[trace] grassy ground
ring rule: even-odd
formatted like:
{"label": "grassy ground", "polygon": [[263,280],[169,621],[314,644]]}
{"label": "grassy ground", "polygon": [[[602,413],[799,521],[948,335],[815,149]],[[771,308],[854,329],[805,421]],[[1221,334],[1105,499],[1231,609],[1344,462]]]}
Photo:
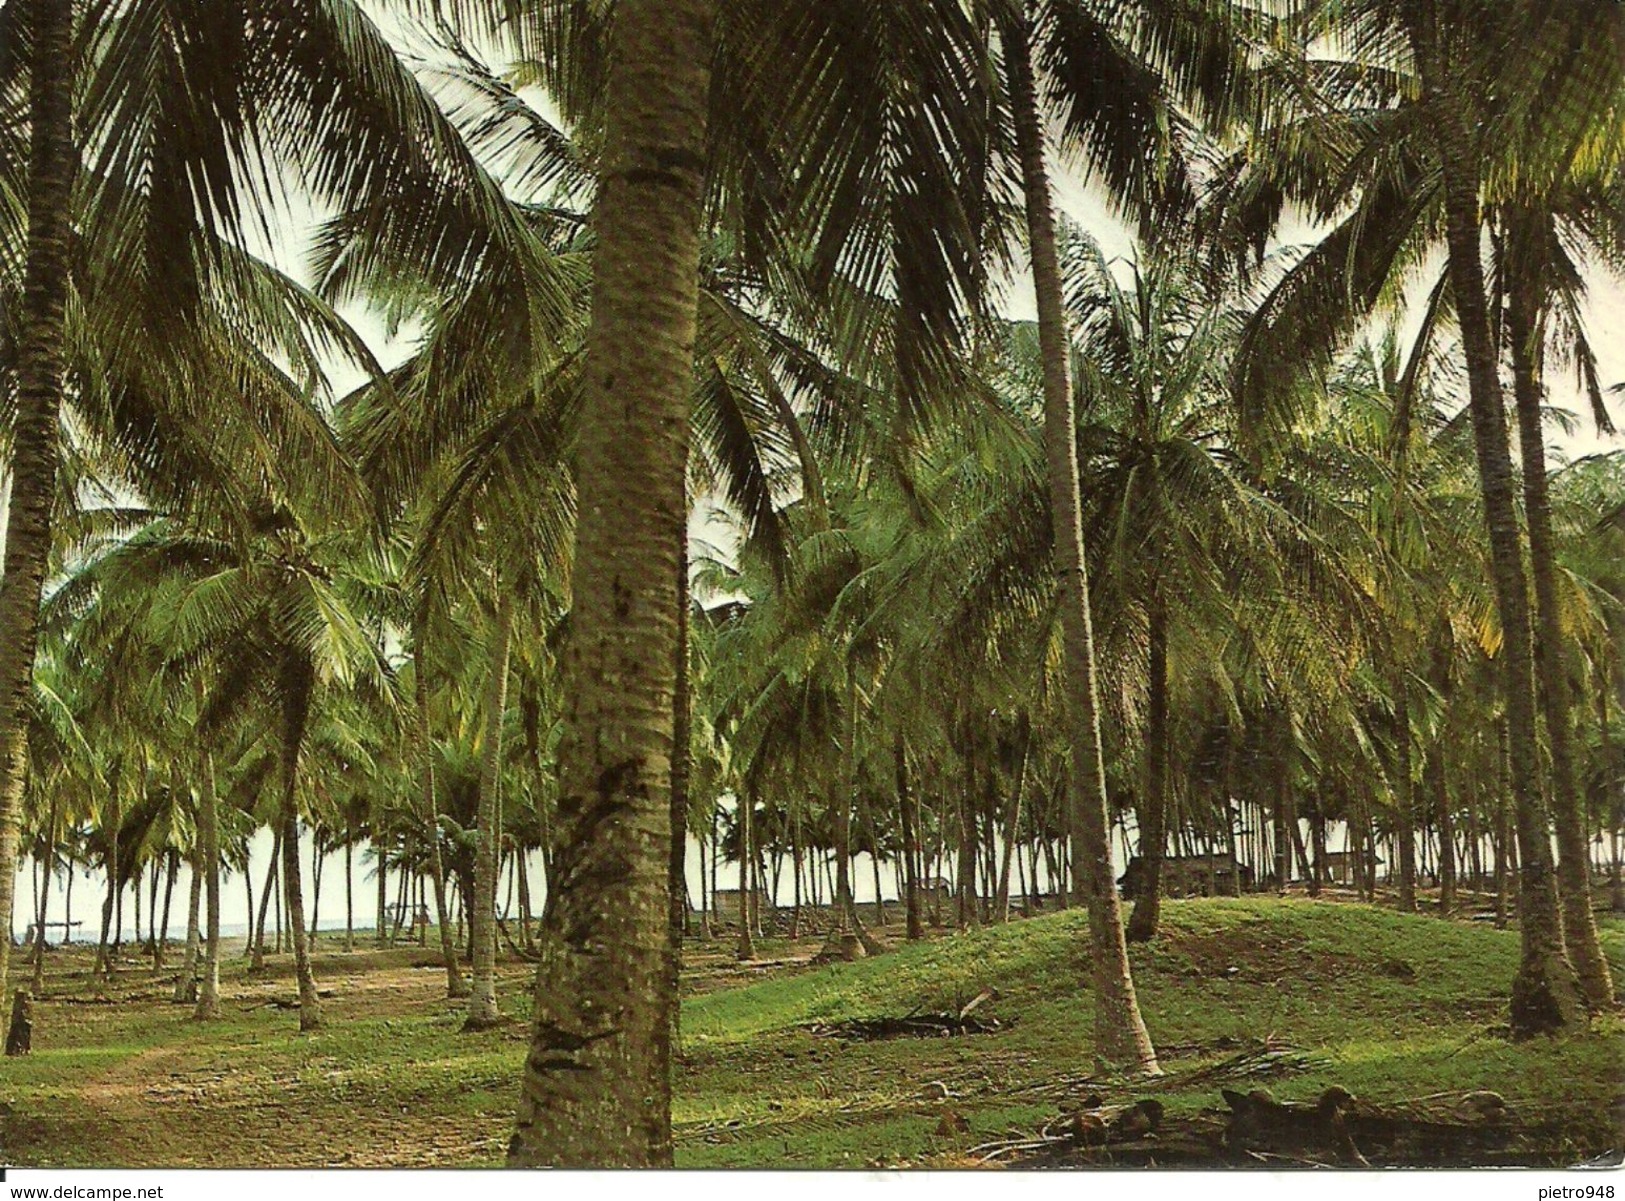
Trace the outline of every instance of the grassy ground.
{"label": "grassy ground", "polygon": [[[168,1000],[168,978],[131,967],[110,990],[92,990],[77,955],[53,953],[32,1056],[0,1062],[0,1162],[37,1166],[489,1166],[501,1163],[524,1046],[529,973],[522,963],[503,967],[499,999],[513,1021],[494,1031],[466,1035],[427,952],[411,949],[317,955],[327,1027],[300,1037],[295,1014],[274,1004],[292,999],[291,964],[273,959],[269,974],[249,977],[235,958],[225,981],[225,1019],[202,1028]],[[758,951],[768,966],[736,966],[719,945],[691,947],[674,1117],[680,1166],[953,1166],[973,1144],[1035,1129],[1092,1085],[1086,931],[1079,914],[1066,913],[910,946],[874,959],[817,968],[804,963],[817,944],[769,943]],[[1179,1080],[1233,1053],[1236,1044],[1271,1036],[1304,1053],[1305,1069],[1264,1082],[1280,1100],[1311,1098],[1334,1082],[1371,1101],[1486,1087],[1549,1127],[1541,1158],[1569,1163],[1620,1148],[1625,1085],[1625,1026],[1617,1015],[1598,1019],[1586,1035],[1514,1045],[1500,1031],[1517,950],[1516,933],[1353,906],[1274,899],[1169,902],[1164,936],[1133,954],[1143,1009],[1171,1078],[1159,1093],[1173,1115],[1215,1105],[1216,1085],[1180,1088]],[[1007,1028],[977,1036],[848,1043],[809,1032],[808,1023],[957,1007],[990,984],[1001,996],[983,1007]],[[1615,971],[1625,976],[1625,924],[1603,923]],[[939,1135],[944,1108],[967,1119],[969,1130]],[[924,1099],[939,1083],[952,1095],[947,1102]]]}

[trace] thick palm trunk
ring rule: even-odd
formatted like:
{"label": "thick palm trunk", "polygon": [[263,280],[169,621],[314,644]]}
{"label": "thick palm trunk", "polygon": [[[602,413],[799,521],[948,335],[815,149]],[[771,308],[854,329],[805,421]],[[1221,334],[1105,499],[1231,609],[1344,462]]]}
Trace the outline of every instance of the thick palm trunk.
{"label": "thick palm trunk", "polygon": [[1074,854],[1073,885],[1088,908],[1094,968],[1096,1059],[1149,1072],[1159,1071],[1155,1053],[1137,1004],[1111,862],[1091,620],[1081,525],[1081,498],[1067,335],[1052,202],[1031,68],[1026,21],[1007,30],[1004,46],[1020,156],[1037,304],[1045,399],[1045,442],[1054,530],[1055,567],[1061,581],[1066,733],[1073,750],[1070,815]]}
{"label": "thick palm trunk", "polygon": [[1534,642],[1539,668],[1537,692],[1546,721],[1551,767],[1551,790],[1559,853],[1557,865],[1564,943],[1586,1000],[1594,1010],[1605,1011],[1614,1007],[1614,991],[1609,968],[1602,952],[1593,910],[1585,813],[1576,779],[1570,720],[1570,687],[1564,656],[1557,587],[1556,551],[1547,478],[1541,411],[1542,394],[1537,291],[1539,283],[1513,263],[1508,315],[1524,498],[1535,599]]}
{"label": "thick palm trunk", "polygon": [[688,398],[692,377],[713,0],[621,0],[614,11],[600,189],[594,215],[597,249],[578,465],[578,507],[571,636],[564,663],[565,736],[560,753],[558,868],[550,880],[532,1037],[509,1164],[593,1167],[671,1165],[669,919],[670,777],[677,632],[673,598],[679,516],[684,504]]}
{"label": "thick palm trunk", "polygon": [[[31,0],[33,47],[29,101],[30,137],[24,283],[10,440],[11,493],[0,582],[0,913],[9,916],[13,910],[26,765],[25,739],[37,638],[40,595],[51,549],[51,511],[56,489],[59,415],[64,377],[64,308],[68,290],[70,217],[75,161],[72,132],[72,0]],[[6,996],[11,942],[9,931],[0,941],[0,997]]]}
{"label": "thick palm trunk", "polygon": [[1143,870],[1141,880],[1143,891],[1132,910],[1126,932],[1128,941],[1149,941],[1157,933],[1162,887],[1162,869],[1166,840],[1166,817],[1168,738],[1167,616],[1159,598],[1153,597],[1148,617],[1148,710],[1146,787],[1141,810],[1140,853]]}
{"label": "thick palm trunk", "polygon": [[1466,362],[1475,448],[1492,557],[1493,580],[1503,637],[1502,661],[1513,811],[1521,862],[1520,901],[1521,962],[1512,985],[1511,1026],[1517,1038],[1570,1028],[1586,1020],[1578,980],[1564,950],[1547,820],[1539,776],[1540,749],[1536,729],[1533,649],[1527,590],[1513,490],[1513,470],[1480,254],[1479,179],[1465,124],[1450,104],[1436,103],[1433,116],[1443,175],[1451,279]]}
{"label": "thick palm trunk", "polygon": [[205,753],[198,813],[198,834],[204,879],[205,911],[204,964],[193,1017],[197,1020],[211,1020],[219,1016],[219,983],[221,948],[220,924],[221,914],[220,877],[221,860],[217,798],[212,754]]}
{"label": "thick palm trunk", "polygon": [[495,992],[496,927],[495,922],[500,848],[501,796],[501,735],[506,699],[513,612],[511,593],[503,588],[498,595],[491,651],[490,673],[485,694],[484,730],[474,866],[473,898],[469,907],[472,960],[472,988],[464,1030],[488,1029],[500,1021]]}

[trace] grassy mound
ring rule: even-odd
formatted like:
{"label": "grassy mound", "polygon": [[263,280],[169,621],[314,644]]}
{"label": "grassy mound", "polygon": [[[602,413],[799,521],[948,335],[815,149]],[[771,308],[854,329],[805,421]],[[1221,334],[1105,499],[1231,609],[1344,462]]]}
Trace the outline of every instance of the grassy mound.
{"label": "grassy mound", "polygon": [[[698,1166],[789,1164],[819,1166],[952,1160],[957,1152],[1010,1131],[1031,1131],[1083,1091],[1093,1070],[1087,932],[1081,913],[1065,913],[897,950],[881,958],[837,965],[696,998],[684,1010],[688,1065],[677,1108],[680,1162]],[[1310,1099],[1333,1082],[1374,1101],[1457,1090],[1493,1089],[1517,1111],[1551,1126],[1545,1156],[1562,1163],[1602,1154],[1620,1145],[1619,1116],[1625,1060],[1618,1017],[1598,1019],[1589,1034],[1516,1045],[1504,1038],[1508,989],[1519,951],[1516,933],[1353,906],[1262,898],[1170,902],[1158,941],[1131,951],[1143,1011],[1170,1078],[1159,1092],[1172,1113],[1216,1104],[1212,1081],[1184,1090],[1177,1083],[1255,1040],[1274,1039],[1299,1051],[1310,1069],[1263,1082],[1281,1099]],[[988,1006],[1010,1029],[969,1038],[851,1044],[814,1035],[809,1023],[954,1008],[990,984],[1001,994]],[[945,1086],[969,1131],[946,1132],[933,1081]],[[1613,923],[1604,934],[1617,972],[1625,970],[1625,934]]]}

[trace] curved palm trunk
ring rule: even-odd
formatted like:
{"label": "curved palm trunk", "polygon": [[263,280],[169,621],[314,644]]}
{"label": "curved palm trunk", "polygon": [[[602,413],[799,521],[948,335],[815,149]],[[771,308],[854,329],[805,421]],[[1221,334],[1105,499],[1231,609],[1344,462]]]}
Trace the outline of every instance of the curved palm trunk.
{"label": "curved palm trunk", "polygon": [[478,836],[474,861],[473,899],[469,906],[472,961],[472,988],[464,1030],[488,1029],[500,1021],[495,992],[496,927],[495,912],[498,882],[501,809],[501,735],[506,699],[513,612],[511,593],[503,588],[498,597],[485,702],[485,724],[477,824]]}
{"label": "curved palm trunk", "polygon": [[1593,1009],[1603,1011],[1614,1007],[1614,991],[1609,967],[1602,952],[1593,910],[1585,814],[1575,776],[1570,720],[1570,689],[1564,657],[1556,579],[1556,556],[1541,423],[1540,330],[1537,280],[1513,263],[1508,315],[1524,497],[1535,599],[1534,640],[1539,669],[1537,693],[1544,712],[1551,760],[1551,788],[1559,854],[1557,863],[1564,942],[1585,997]]}
{"label": "curved palm trunk", "polygon": [[1438,103],[1433,113],[1444,186],[1450,271],[1467,369],[1474,441],[1491,551],[1493,580],[1504,641],[1502,651],[1512,804],[1521,863],[1520,896],[1521,963],[1512,985],[1511,1026],[1517,1038],[1570,1028],[1586,1020],[1577,978],[1565,951],[1559,917],[1547,818],[1539,776],[1540,751],[1536,728],[1533,649],[1527,589],[1513,490],[1513,471],[1480,255],[1479,179],[1464,121],[1449,104]]}
{"label": "curved palm trunk", "polygon": [[571,636],[564,663],[565,737],[560,749],[559,842],[546,908],[532,1033],[509,1164],[590,1167],[671,1165],[669,923],[670,768],[677,631],[673,602],[677,528],[682,508],[704,180],[704,147],[714,0],[621,0],[614,11],[600,189],[593,220],[598,238],[578,464],[578,507]]}
{"label": "curved palm trunk", "polygon": [[1138,1006],[1128,960],[1119,901],[1111,862],[1091,620],[1081,526],[1081,497],[1067,334],[1052,203],[1031,68],[1026,22],[1005,32],[1006,61],[1021,164],[1038,313],[1045,400],[1045,441],[1055,542],[1055,566],[1061,578],[1065,690],[1065,726],[1074,754],[1070,796],[1074,888],[1088,908],[1095,981],[1096,1057],[1108,1063],[1127,1064],[1147,1073],[1159,1071],[1156,1056]]}
{"label": "curved palm trunk", "polygon": [[212,754],[205,753],[201,794],[199,799],[198,830],[204,879],[205,913],[204,965],[193,1016],[197,1020],[211,1020],[219,1016],[220,932],[221,897],[220,892],[221,858],[217,798]]}
{"label": "curved palm trunk", "polygon": [[[31,0],[33,39],[29,108],[30,125],[28,219],[24,284],[10,450],[11,490],[0,584],[0,837],[0,915],[13,912],[26,765],[25,740],[37,638],[40,597],[50,551],[52,505],[57,487],[59,414],[64,376],[64,309],[68,288],[70,220],[75,161],[72,139],[72,0]],[[6,996],[11,944],[10,934],[0,940],[0,997]]]}
{"label": "curved palm trunk", "polygon": [[1167,614],[1159,598],[1154,596],[1151,600],[1148,625],[1149,713],[1147,736],[1147,777],[1140,842],[1140,854],[1144,870],[1141,880],[1144,891],[1132,910],[1125,934],[1128,941],[1149,941],[1157,933],[1162,887],[1162,867],[1166,842],[1166,816],[1168,740]]}

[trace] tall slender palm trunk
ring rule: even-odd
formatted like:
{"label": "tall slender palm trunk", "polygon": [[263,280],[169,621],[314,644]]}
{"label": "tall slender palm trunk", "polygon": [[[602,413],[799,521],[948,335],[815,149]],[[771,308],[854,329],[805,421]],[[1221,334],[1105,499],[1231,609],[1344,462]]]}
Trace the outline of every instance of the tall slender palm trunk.
{"label": "tall slender palm trunk", "polygon": [[1402,912],[1413,913],[1417,911],[1416,887],[1417,873],[1415,846],[1415,806],[1408,675],[1404,670],[1396,670],[1394,684],[1395,772],[1394,795],[1398,868],[1398,907]]}
{"label": "tall slender palm trunk", "polygon": [[509,1164],[587,1167],[671,1165],[669,925],[670,780],[677,629],[673,592],[684,481],[696,309],[713,0],[621,0],[614,10],[600,188],[593,220],[597,237],[582,430],[577,458],[578,503],[571,635],[564,662],[565,734],[560,750],[558,844],[546,908],[531,1041]]}
{"label": "tall slender palm trunk", "polygon": [[739,884],[740,925],[736,956],[741,962],[755,958],[752,931],[755,894],[759,885],[759,879],[752,876],[755,862],[753,821],[754,797],[748,783],[738,800],[739,810],[740,865]]}
{"label": "tall slender palm trunk", "polygon": [[1551,764],[1551,790],[1559,854],[1557,863],[1564,942],[1586,1000],[1595,1011],[1614,1008],[1614,992],[1610,970],[1602,951],[1593,910],[1585,813],[1576,779],[1570,722],[1570,687],[1564,656],[1557,587],[1557,567],[1542,427],[1541,338],[1537,280],[1515,262],[1511,266],[1508,314],[1525,511],[1535,598],[1534,645],[1538,663],[1537,694],[1545,717]]}
{"label": "tall slender palm trunk", "polygon": [[[264,971],[266,946],[265,941],[266,924],[277,886],[278,868],[281,861],[281,848],[282,828],[279,821],[274,827],[272,848],[261,892],[256,926],[251,938],[251,953],[250,972],[255,973]],[[248,870],[245,864],[245,875]]]}
{"label": "tall slender palm trunk", "polygon": [[300,1031],[320,1029],[322,1021],[306,930],[299,856],[297,787],[314,675],[309,659],[295,652],[289,654],[282,672],[284,687],[288,690],[284,701],[282,761],[281,842],[283,887],[300,1001]]}
{"label": "tall slender palm trunk", "polygon": [[220,875],[221,855],[217,797],[212,753],[204,754],[202,787],[199,799],[198,830],[205,896],[204,964],[193,1018],[202,1021],[218,1018],[220,1005],[221,911]]}
{"label": "tall slender palm trunk", "polygon": [[905,873],[905,890],[906,937],[910,941],[917,941],[923,938],[923,930],[919,891],[920,883],[919,874],[918,801],[910,787],[907,760],[905,736],[900,728],[896,733],[894,750],[897,794],[901,821],[902,851]]}
{"label": "tall slender palm trunk", "polygon": [[108,853],[104,862],[108,877],[108,886],[103,905],[99,941],[92,974],[110,979],[116,969],[117,954],[113,943],[115,914],[118,905],[120,870],[120,833],[122,825],[122,809],[118,793],[118,782],[116,772],[109,782],[109,812],[104,824],[109,840]]}
{"label": "tall slender palm trunk", "polygon": [[186,944],[182,967],[177,976],[172,999],[176,1004],[194,1004],[197,999],[197,974],[201,944],[201,920],[203,873],[202,849],[200,844],[191,857],[191,877],[189,889]]}
{"label": "tall slender palm trunk", "polygon": [[501,1020],[495,994],[496,912],[500,851],[501,797],[501,735],[506,702],[513,614],[512,591],[499,585],[491,650],[490,674],[486,686],[482,758],[472,901],[469,906],[472,965],[472,987],[464,1031],[491,1028]]}
{"label": "tall slender palm trunk", "polygon": [[1511,1028],[1518,1038],[1569,1028],[1586,1020],[1577,978],[1565,951],[1559,916],[1547,817],[1539,775],[1540,751],[1536,728],[1533,649],[1527,586],[1513,491],[1513,469],[1480,253],[1479,175],[1465,123],[1455,108],[1435,95],[1434,126],[1441,159],[1451,277],[1467,369],[1474,441],[1492,559],[1492,574],[1503,637],[1502,658],[1512,806],[1521,863],[1520,900],[1521,963],[1512,985]]}
{"label": "tall slender palm trunk", "polygon": [[1154,1050],[1138,1006],[1128,960],[1120,906],[1111,861],[1092,628],[1081,526],[1081,495],[1067,334],[1052,201],[1031,67],[1028,28],[1025,20],[1007,27],[1003,41],[1020,156],[1037,302],[1045,402],[1044,434],[1054,529],[1055,568],[1061,578],[1066,727],[1073,753],[1070,799],[1074,889],[1088,907],[1095,981],[1096,1059],[1149,1073],[1159,1071]]}
{"label": "tall slender palm trunk", "polygon": [[[72,129],[72,0],[30,0],[33,38],[29,101],[30,137],[24,283],[10,449],[11,488],[3,564],[0,568],[0,914],[11,915],[16,881],[26,762],[25,739],[38,630],[38,610],[51,544],[51,511],[56,491],[59,417],[64,377],[64,310],[68,290],[70,215],[76,160]],[[0,998],[6,995],[11,945],[10,933],[0,940]]]}
{"label": "tall slender palm trunk", "polygon": [[[469,996],[469,988],[462,975],[447,901],[446,878],[440,837],[439,818],[434,772],[434,751],[430,720],[426,643],[429,623],[426,598],[417,611],[413,643],[415,660],[414,667],[415,736],[424,809],[429,821],[431,881],[442,956],[447,978],[447,997],[454,999]],[[379,874],[382,881],[384,873],[382,851],[379,855]],[[384,921],[380,916],[380,935]]]}
{"label": "tall slender palm trunk", "polygon": [[[45,858],[38,895],[37,915],[32,970],[31,992],[36,998],[42,992],[44,978],[44,964],[47,933],[48,892],[56,853],[56,844],[59,821],[59,798],[53,790],[45,833]],[[72,928],[64,925],[64,943]],[[71,884],[72,866],[68,866],[68,876]],[[65,915],[64,922],[71,921],[71,913]]]}
{"label": "tall slender palm trunk", "polygon": [[1142,893],[1131,913],[1125,934],[1129,941],[1148,941],[1155,936],[1159,924],[1166,831],[1168,744],[1168,713],[1167,614],[1159,596],[1153,595],[1149,606],[1148,635],[1148,695],[1147,764],[1145,794],[1141,809],[1140,853],[1143,869],[1141,880]]}

